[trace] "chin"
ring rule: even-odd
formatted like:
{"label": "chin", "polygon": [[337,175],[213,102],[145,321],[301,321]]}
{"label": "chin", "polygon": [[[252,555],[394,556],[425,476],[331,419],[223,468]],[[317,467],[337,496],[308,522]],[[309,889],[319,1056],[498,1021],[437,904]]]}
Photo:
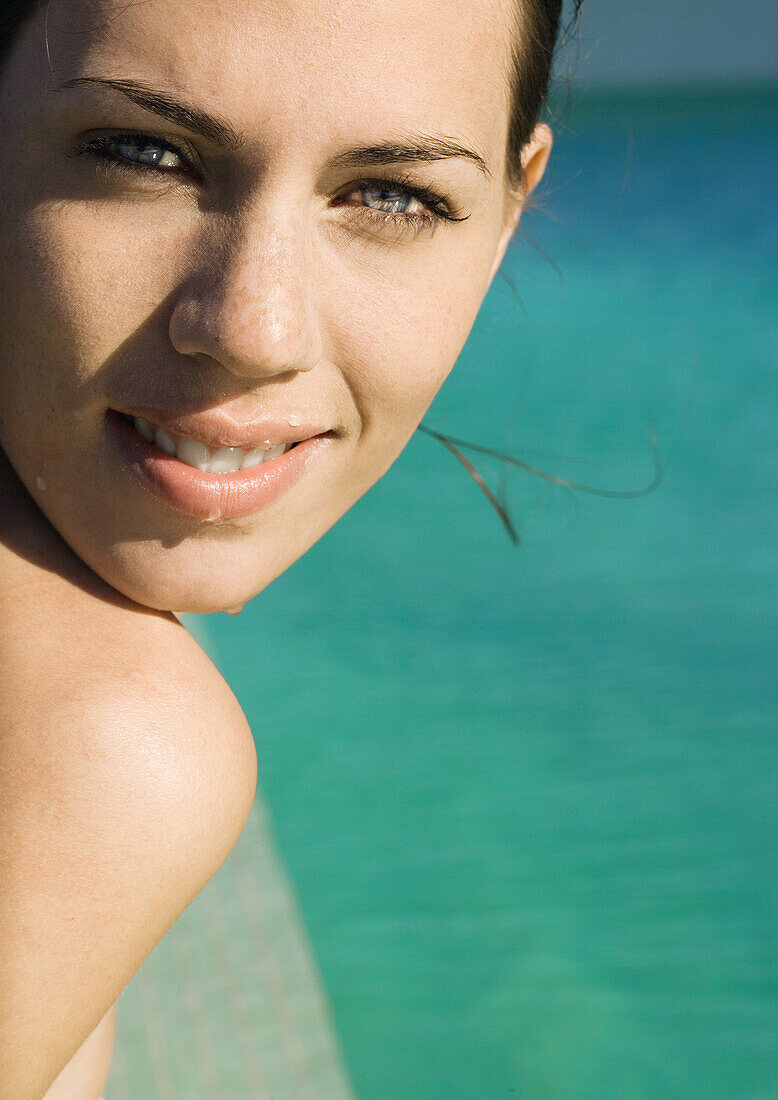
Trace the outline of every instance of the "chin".
{"label": "chin", "polygon": [[235,553],[224,547],[196,545],[187,540],[174,546],[131,544],[115,547],[105,554],[80,551],[81,556],[88,566],[110,586],[136,604],[155,610],[171,612],[206,614],[228,611],[244,605],[272,582],[291,563],[266,561],[263,569],[257,570],[256,561],[261,555],[255,551],[248,561],[246,552]]}
{"label": "chin", "polygon": [[212,579],[202,581],[195,578],[162,578],[152,575],[138,578],[121,573],[107,572],[103,579],[123,595],[137,604],[150,609],[175,613],[208,614],[230,611],[243,606],[262,591],[273,578],[257,583],[256,578],[251,586],[232,583],[214,583]]}

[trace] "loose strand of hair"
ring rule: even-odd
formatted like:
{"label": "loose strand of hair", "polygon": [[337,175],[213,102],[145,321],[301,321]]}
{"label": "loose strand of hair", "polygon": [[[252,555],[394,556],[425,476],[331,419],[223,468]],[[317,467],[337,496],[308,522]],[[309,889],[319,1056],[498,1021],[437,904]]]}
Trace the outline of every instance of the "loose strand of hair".
{"label": "loose strand of hair", "polygon": [[647,485],[632,490],[617,490],[594,486],[560,477],[523,461],[508,453],[445,434],[424,424],[420,424],[417,430],[437,440],[461,463],[487,498],[501,520],[511,540],[517,545],[521,542],[506,506],[500,503],[472,462],[462,453],[462,449],[495,459],[563,488],[609,499],[636,499],[653,493],[664,480],[664,466],[655,429],[651,427],[648,432],[648,443],[654,466],[654,475]]}

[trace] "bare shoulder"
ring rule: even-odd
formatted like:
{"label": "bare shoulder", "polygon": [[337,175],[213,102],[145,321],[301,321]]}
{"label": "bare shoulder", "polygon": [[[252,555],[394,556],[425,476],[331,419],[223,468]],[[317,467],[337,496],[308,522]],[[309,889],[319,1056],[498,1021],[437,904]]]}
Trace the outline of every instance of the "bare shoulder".
{"label": "bare shoulder", "polygon": [[18,533],[0,540],[0,784],[0,1100],[38,1098],[101,1019],[151,950],[229,854],[249,815],[256,788],[256,756],[250,731],[232,692],[203,651],[172,616],[138,608],[106,587],[67,552],[51,530],[40,528],[29,547]]}

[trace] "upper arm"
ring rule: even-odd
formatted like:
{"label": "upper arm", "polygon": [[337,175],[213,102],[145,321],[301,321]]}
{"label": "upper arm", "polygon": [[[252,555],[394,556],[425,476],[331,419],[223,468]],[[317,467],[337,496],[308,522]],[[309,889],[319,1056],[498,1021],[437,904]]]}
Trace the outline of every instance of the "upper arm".
{"label": "upper arm", "polygon": [[120,647],[121,661],[89,668],[67,685],[53,675],[33,693],[29,682],[5,713],[0,730],[0,1037],[0,1100],[37,1100],[101,1019],[162,936],[226,858],[245,824],[256,789],[256,757],[250,732],[232,694],[199,649],[172,623],[151,630],[162,650]]}

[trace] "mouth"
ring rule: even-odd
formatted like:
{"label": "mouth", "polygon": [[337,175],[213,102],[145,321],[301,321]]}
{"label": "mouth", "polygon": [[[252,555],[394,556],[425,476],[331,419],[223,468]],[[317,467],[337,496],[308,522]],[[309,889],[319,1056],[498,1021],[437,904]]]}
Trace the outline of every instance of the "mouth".
{"label": "mouth", "polygon": [[244,448],[221,444],[209,446],[201,440],[175,434],[164,427],[142,418],[124,414],[118,414],[125,423],[132,427],[139,437],[165,454],[188,466],[207,474],[227,474],[254,468],[278,458],[296,446],[299,441],[273,444],[270,440],[263,440],[256,445]]}
{"label": "mouth", "polygon": [[316,458],[332,446],[336,432],[310,427],[266,422],[251,429],[236,427],[213,416],[181,417],[175,421],[176,433],[172,420],[163,425],[134,414],[108,409],[106,427],[120,461],[136,480],[176,511],[209,522],[253,515],[284,494],[300,479]]}

